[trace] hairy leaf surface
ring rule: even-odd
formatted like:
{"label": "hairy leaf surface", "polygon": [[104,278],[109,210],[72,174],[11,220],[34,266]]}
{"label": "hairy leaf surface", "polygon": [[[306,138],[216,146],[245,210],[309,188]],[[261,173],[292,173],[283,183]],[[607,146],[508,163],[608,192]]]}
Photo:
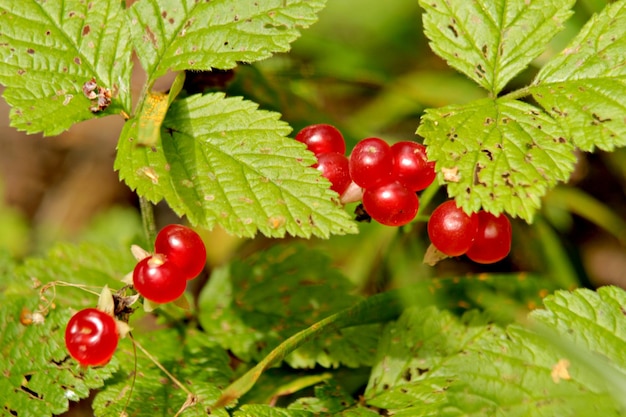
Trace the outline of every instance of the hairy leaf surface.
{"label": "hairy leaf surface", "polygon": [[95,117],[89,108],[94,105],[83,93],[83,84],[94,78],[99,86],[110,89],[112,96],[112,105],[102,114],[109,114],[124,111],[130,114],[130,75],[132,67],[130,34],[123,5],[119,0],[96,0],[87,2],[76,0],[22,1],[0,0],[0,83],[6,86],[3,96],[12,107],[10,115],[12,126],[30,133],[42,132],[46,135],[55,135],[67,129],[74,123]]}
{"label": "hairy leaf surface", "polygon": [[[588,290],[560,292],[545,299],[545,310],[537,310],[529,316],[542,322],[550,336],[563,339],[561,344],[554,344],[540,333],[515,325],[504,328],[494,325],[475,315],[466,315],[459,319],[447,312],[429,308],[409,308],[396,323],[388,325],[381,339],[378,358],[365,394],[368,404],[387,409],[395,416],[433,416],[442,414],[453,416],[478,415],[518,415],[535,416],[558,415],[592,415],[615,416],[621,415],[619,394],[614,393],[613,381],[603,379],[597,369],[610,368],[619,377],[619,393],[626,382],[624,353],[626,320],[621,306],[626,299],[622,289],[606,288],[594,293]],[[593,353],[593,363],[578,360],[586,353]],[[571,351],[579,351],[581,355],[573,355]],[[567,346],[569,350],[562,350],[560,346]]]}
{"label": "hairy leaf surface", "polygon": [[488,0],[470,1],[420,0],[420,5],[426,10],[423,19],[425,32],[430,41],[431,48],[452,66],[462,72],[495,95],[503,89],[507,83],[544,50],[548,42],[561,28],[563,23],[571,14],[574,0]]}
{"label": "hairy leaf surface", "polygon": [[566,181],[573,169],[575,160],[572,144],[566,140],[563,130],[553,119],[536,107],[518,101],[502,99],[486,99],[459,106],[454,105],[427,111],[418,130],[428,146],[429,159],[435,160],[439,181],[447,186],[448,194],[456,199],[458,205],[468,212],[475,212],[482,208],[495,214],[503,212],[531,221],[535,212],[540,206],[540,198],[559,181]]}
{"label": "hairy leaf surface", "polygon": [[344,209],[335,201],[337,196],[329,187],[329,183],[317,170],[309,168],[316,160],[301,143],[286,137],[291,128],[279,119],[279,114],[257,109],[257,104],[237,98],[225,98],[220,92],[203,96],[198,95],[175,101],[172,105],[164,122],[160,140],[154,147],[145,147],[135,143],[139,126],[137,121],[128,121],[120,139],[115,167],[124,181],[141,195],[154,202],[165,199],[176,213],[186,216],[192,224],[208,227],[219,225],[235,235],[252,237],[258,231],[268,236],[281,237],[287,234],[306,237],[315,236],[328,237],[332,234],[343,234],[356,231],[356,227]]}
{"label": "hairy leaf surface", "polygon": [[576,146],[586,151],[590,151],[597,147],[603,150],[612,150],[617,146],[626,146],[626,104],[624,100],[626,93],[626,61],[624,57],[626,46],[626,1],[617,1],[606,8],[587,22],[578,35],[563,51],[544,66],[531,87],[533,96],[563,127]]}
{"label": "hairy leaf surface", "polygon": [[229,69],[235,67],[238,62],[251,62],[266,58],[277,52],[286,52],[291,44],[299,35],[298,28],[308,27],[318,19],[316,14],[325,4],[325,0],[266,0],[262,1],[250,0],[231,1],[225,0],[210,1],[176,0],[140,0],[131,7],[129,17],[132,36],[140,61],[152,80],[169,71],[188,69],[194,70]]}

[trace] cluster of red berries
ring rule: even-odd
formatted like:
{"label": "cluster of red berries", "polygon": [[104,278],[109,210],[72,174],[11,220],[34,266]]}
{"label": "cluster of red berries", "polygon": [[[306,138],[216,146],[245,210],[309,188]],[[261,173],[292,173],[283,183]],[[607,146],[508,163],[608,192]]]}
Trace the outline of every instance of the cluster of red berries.
{"label": "cluster of red berries", "polygon": [[156,237],[154,253],[139,261],[133,271],[133,288],[146,299],[158,303],[167,303],[175,300],[182,296],[186,288],[187,281],[197,277],[206,265],[206,248],[200,236],[193,229],[180,225],[175,224],[167,226],[160,230]]}
{"label": "cluster of red berries", "polygon": [[305,144],[309,150],[315,154],[318,162],[314,165],[331,183],[331,189],[343,196],[352,188],[356,187],[360,189],[359,196],[368,215],[379,223],[389,226],[400,226],[408,223],[414,219],[419,207],[419,200],[416,192],[423,190],[433,182],[436,176],[434,163],[427,160],[426,147],[416,142],[404,141],[390,145],[382,139],[374,137],[363,139],[354,148],[349,156],[345,155],[346,147],[343,135],[335,127],[325,124],[316,124],[304,128],[296,135],[295,139]]}
{"label": "cluster of red berries", "polygon": [[505,258],[510,251],[512,235],[511,224],[507,216],[503,214],[496,216],[488,212],[481,210],[476,213],[467,214],[457,206],[454,200],[449,200],[438,206],[431,215],[427,226],[429,238],[434,247],[442,253],[448,256],[458,256],[465,255],[474,262],[485,264],[495,263]]}
{"label": "cluster of red berries", "polygon": [[[139,261],[133,271],[133,286],[138,293],[146,299],[158,303],[165,303],[176,300],[184,293],[187,281],[199,275],[206,263],[206,248],[200,236],[190,228],[180,225],[167,225],[156,236],[154,253]],[[83,366],[100,366],[109,362],[117,347],[120,338],[119,323],[112,315],[98,308],[86,308],[74,314],[68,322],[65,333],[65,343],[70,355]]]}

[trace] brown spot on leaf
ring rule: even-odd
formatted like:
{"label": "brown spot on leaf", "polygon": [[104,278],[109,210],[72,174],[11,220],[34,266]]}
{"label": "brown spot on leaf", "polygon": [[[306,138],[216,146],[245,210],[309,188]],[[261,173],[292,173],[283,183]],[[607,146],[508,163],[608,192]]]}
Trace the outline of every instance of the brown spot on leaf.
{"label": "brown spot on leaf", "polygon": [[85,36],[89,34],[90,32],[90,27],[89,25],[85,25],[83,28],[82,32],[82,36]]}

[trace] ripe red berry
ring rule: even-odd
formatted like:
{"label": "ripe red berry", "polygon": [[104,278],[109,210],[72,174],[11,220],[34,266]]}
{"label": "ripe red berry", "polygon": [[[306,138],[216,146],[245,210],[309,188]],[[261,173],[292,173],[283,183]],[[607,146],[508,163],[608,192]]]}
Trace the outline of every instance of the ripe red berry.
{"label": "ripe red berry", "polygon": [[161,229],[156,238],[155,243],[155,253],[161,254],[166,256],[168,261],[175,265],[178,270],[179,275],[183,275],[185,279],[192,279],[198,276],[205,266],[206,262],[206,248],[200,236],[192,229],[183,225],[171,224]]}
{"label": "ripe red berry", "polygon": [[83,365],[98,366],[106,364],[112,357],[117,347],[119,339],[119,335],[116,323],[113,317],[106,313],[94,308],[89,308],[80,311],[72,316],[67,325],[65,332],[65,344],[71,356]]}
{"label": "ripe red berry", "polygon": [[371,218],[384,225],[391,226],[400,226],[408,223],[414,219],[417,213],[419,206],[419,200],[415,193],[408,190],[398,182],[392,182],[378,187],[365,189],[363,196],[363,204],[365,209]]}
{"label": "ripe red berry", "polygon": [[354,148],[349,159],[350,175],[352,179],[357,185],[366,189],[371,188],[392,182],[393,164],[393,159],[390,146],[383,140],[379,138],[367,138],[360,141]]}
{"label": "ripe red berry", "polygon": [[510,222],[507,216],[503,214],[497,216],[482,210],[477,213],[478,219],[478,227],[474,242],[466,253],[469,259],[475,262],[483,264],[490,264],[504,259],[510,251],[511,247],[512,230]]}
{"label": "ripe red berry", "polygon": [[348,158],[343,154],[333,152],[318,155],[318,163],[313,166],[321,171],[323,176],[331,182],[331,189],[335,191],[340,195],[345,191],[351,182]]}
{"label": "ripe red berry", "polygon": [[399,182],[403,184],[408,189],[412,191],[420,191],[428,187],[434,180],[436,176],[434,162],[428,161],[425,146],[415,142],[403,141],[393,144],[391,147],[393,158],[393,167],[395,176]]}
{"label": "ripe red berry", "polygon": [[430,240],[433,245],[441,252],[449,256],[459,256],[464,254],[469,250],[473,243],[478,230],[478,216],[474,212],[470,215],[466,214],[462,209],[458,208],[454,200],[450,200],[443,203],[436,208],[431,215],[427,227]]}
{"label": "ripe red berry", "polygon": [[346,147],[343,136],[339,130],[332,125],[324,124],[315,124],[306,127],[299,131],[294,139],[305,144],[309,150],[317,156],[324,153],[335,152],[345,155]]}
{"label": "ripe red berry", "polygon": [[177,299],[184,293],[186,286],[186,277],[179,272],[177,265],[173,264],[165,255],[160,254],[156,254],[143,259],[138,262],[135,267],[133,273],[133,285],[136,291],[148,300],[158,303],[166,303]]}

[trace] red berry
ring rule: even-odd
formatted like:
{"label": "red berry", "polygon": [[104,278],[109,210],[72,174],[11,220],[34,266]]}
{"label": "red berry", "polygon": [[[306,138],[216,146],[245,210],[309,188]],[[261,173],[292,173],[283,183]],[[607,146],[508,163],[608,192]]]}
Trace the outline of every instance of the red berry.
{"label": "red berry", "polygon": [[507,216],[503,214],[497,216],[482,210],[477,213],[478,219],[478,227],[474,242],[466,253],[469,259],[475,262],[483,264],[490,264],[504,259],[510,251],[512,234],[511,225]]}
{"label": "red berry", "polygon": [[353,181],[358,185],[366,189],[374,187],[392,182],[393,164],[393,159],[390,146],[383,140],[379,138],[367,138],[360,141],[354,148],[349,158],[350,174]]}
{"label": "red berry", "polygon": [[393,144],[391,147],[393,157],[394,173],[398,181],[411,191],[420,191],[428,187],[434,180],[436,176],[435,169],[435,163],[428,161],[426,153],[426,147],[416,142],[403,141]]}
{"label": "red berry", "polygon": [[414,219],[417,213],[419,206],[419,200],[415,193],[408,190],[398,182],[393,182],[374,188],[365,189],[363,196],[363,205],[368,214],[375,220],[383,225],[392,226],[400,226],[408,223]]}
{"label": "red berry", "polygon": [[156,254],[143,259],[138,262],[133,271],[133,285],[136,291],[141,294],[144,298],[157,303],[166,303],[177,299],[183,294],[186,288],[186,278],[180,274],[177,266],[171,262],[163,254]]}
{"label": "red berry", "polygon": [[155,252],[166,256],[168,261],[175,265],[178,269],[179,274],[185,277],[185,279],[192,279],[198,276],[205,266],[206,262],[206,248],[200,236],[192,229],[183,225],[173,224],[164,227],[157,235],[155,242]]}
{"label": "red berry", "polygon": [[65,332],[65,344],[71,356],[83,365],[99,366],[107,363],[113,355],[118,345],[119,335],[116,323],[113,317],[103,311],[93,308],[89,308],[80,311],[72,316],[67,325]]}
{"label": "red berry", "polygon": [[338,193],[340,196],[345,191],[351,182],[348,158],[343,154],[333,152],[318,155],[318,163],[313,166],[321,171],[323,176],[331,182],[331,189]]}
{"label": "red berry", "polygon": [[478,228],[478,217],[474,212],[470,215],[466,214],[462,209],[458,208],[454,200],[450,200],[443,203],[436,208],[431,215],[427,225],[428,234],[432,244],[441,252],[449,256],[459,256],[465,254],[473,244]]}
{"label": "red berry", "polygon": [[324,153],[335,152],[345,155],[346,147],[343,136],[339,130],[332,125],[324,124],[315,124],[306,127],[299,131],[294,139],[305,144],[309,150],[317,156]]}

